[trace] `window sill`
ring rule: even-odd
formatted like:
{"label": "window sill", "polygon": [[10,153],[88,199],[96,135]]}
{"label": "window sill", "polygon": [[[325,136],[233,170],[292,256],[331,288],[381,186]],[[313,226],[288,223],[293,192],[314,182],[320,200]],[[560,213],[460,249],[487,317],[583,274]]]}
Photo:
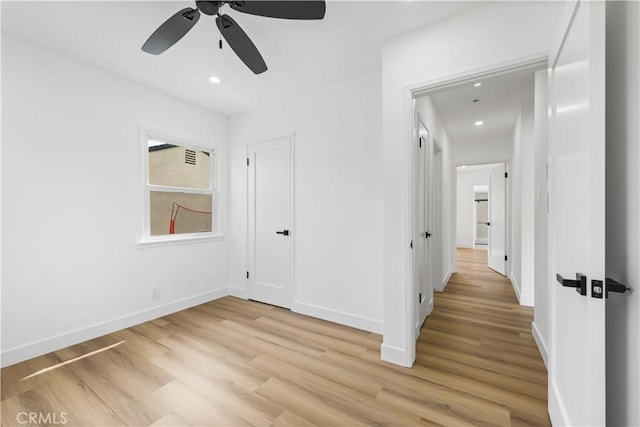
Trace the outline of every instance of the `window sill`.
{"label": "window sill", "polygon": [[162,236],[150,238],[145,238],[137,242],[137,247],[144,248],[177,245],[198,243],[224,240],[225,235],[182,235],[178,237],[174,237]]}

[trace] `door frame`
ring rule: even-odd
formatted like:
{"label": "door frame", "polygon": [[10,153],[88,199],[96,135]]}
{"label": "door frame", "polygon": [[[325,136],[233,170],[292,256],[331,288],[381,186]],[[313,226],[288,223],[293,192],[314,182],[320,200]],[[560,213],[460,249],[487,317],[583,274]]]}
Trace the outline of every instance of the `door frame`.
{"label": "door frame", "polygon": [[[457,189],[457,168],[464,165],[469,166],[474,166],[496,164],[504,164],[506,173],[508,174],[505,185],[505,250],[508,257],[506,264],[507,279],[511,280],[511,265],[512,259],[510,255],[512,251],[511,245],[512,223],[512,206],[511,165],[511,161],[502,159],[489,162],[473,163],[454,163],[453,168],[453,174],[452,189]],[[457,222],[454,217],[451,240],[453,249],[453,255],[452,265],[456,268],[453,272],[457,272],[457,258],[456,252],[457,244]],[[454,193],[453,202],[453,208],[452,212],[455,217],[458,208],[457,203],[457,198]],[[487,248],[488,251],[488,243]]]}
{"label": "door frame", "polygon": [[[477,232],[477,223],[478,225],[477,216],[478,204],[476,198],[476,190],[473,191],[472,200],[473,211],[472,216],[472,233],[473,231],[472,240],[472,247],[476,250]],[[488,188],[487,190],[487,200],[488,198]],[[488,208],[488,199],[487,201],[487,210]],[[486,246],[488,246],[488,242],[487,244]]]}
{"label": "door frame", "polygon": [[[404,158],[404,163],[408,172],[405,176],[406,188],[411,191],[413,155],[412,145],[416,139],[414,135],[416,111],[415,100],[420,97],[427,96],[433,91],[440,90],[462,84],[469,84],[479,79],[483,79],[517,71],[536,70],[547,68],[549,60],[548,52],[541,52],[527,57],[513,58],[506,61],[477,69],[472,69],[462,72],[407,86],[403,89],[403,104],[405,113],[402,126],[405,146],[410,148]],[[404,280],[402,284],[404,301],[403,330],[405,348],[397,349],[404,353],[402,366],[412,366],[416,357],[416,342],[414,338],[414,323],[415,315],[413,282],[412,277],[413,268],[411,248],[407,244],[402,255],[404,262]],[[412,212],[411,197],[408,197],[408,202],[404,209],[405,225],[404,233],[407,243],[412,239]],[[454,220],[452,227],[452,241],[451,252],[444,256],[449,256],[453,272],[457,271],[456,254],[456,228]],[[457,188],[456,167],[462,165],[453,163],[452,177],[452,188]],[[455,196],[452,201],[453,214],[456,206]],[[509,179],[507,180],[507,193],[511,191]],[[510,271],[510,260],[507,260],[507,271]],[[512,214],[509,206],[507,217]],[[506,169],[510,172],[509,162]],[[506,249],[510,251],[510,245]]]}
{"label": "door frame", "polygon": [[[289,237],[291,250],[290,257],[290,282],[289,309],[292,309],[295,301],[295,246],[296,238],[295,203],[295,132],[288,132],[290,133],[277,134],[271,137],[252,140],[245,144],[245,156],[248,161],[249,157],[249,151],[251,147],[280,139],[289,138],[290,156],[290,216],[291,220]],[[249,188],[249,165],[247,165],[245,173],[246,181],[245,192],[246,190],[246,239],[245,243],[246,247],[246,261],[247,271],[252,271],[253,267],[250,262],[250,207],[249,199],[250,195]],[[250,294],[249,283],[247,282],[246,293],[248,299]]]}
{"label": "door frame", "polygon": [[[433,292],[442,292],[446,283],[442,283],[445,278],[444,275],[442,249],[444,246],[443,232],[444,234],[443,217],[443,153],[441,145],[434,135],[432,136],[433,146],[434,193],[433,198],[434,208],[433,212],[434,230],[439,231],[434,236],[433,244],[435,248],[433,261],[437,264],[433,270],[434,277],[433,280]],[[434,295],[432,295],[432,300],[430,303],[432,310],[434,305]]]}

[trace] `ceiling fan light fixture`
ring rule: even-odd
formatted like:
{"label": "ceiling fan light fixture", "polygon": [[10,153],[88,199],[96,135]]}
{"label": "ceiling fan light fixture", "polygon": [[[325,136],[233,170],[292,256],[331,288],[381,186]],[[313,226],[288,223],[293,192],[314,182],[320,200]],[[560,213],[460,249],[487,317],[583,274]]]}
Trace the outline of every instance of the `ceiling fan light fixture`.
{"label": "ceiling fan light fixture", "polygon": [[274,18],[301,20],[318,20],[324,18],[326,10],[325,0],[196,0],[196,8],[185,8],[175,14],[157,28],[142,46],[142,50],[150,54],[159,55],[174,45],[191,30],[200,17],[201,13],[207,15],[216,15],[216,24],[220,32],[219,47],[222,48],[222,38],[224,38],[229,46],[249,69],[256,75],[267,71],[266,63],[255,45],[233,18],[225,14],[221,14],[220,9],[227,4],[236,11],[252,15]]}

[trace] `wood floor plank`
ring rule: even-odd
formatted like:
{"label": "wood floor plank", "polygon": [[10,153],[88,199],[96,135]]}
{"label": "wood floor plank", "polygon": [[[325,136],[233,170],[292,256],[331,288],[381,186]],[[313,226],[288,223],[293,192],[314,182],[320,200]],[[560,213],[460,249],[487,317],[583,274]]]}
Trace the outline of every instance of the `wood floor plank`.
{"label": "wood floor plank", "polygon": [[1,425],[16,425],[18,412],[65,412],[69,425],[86,426],[173,426],[256,425],[260,426],[481,425],[503,426],[550,425],[547,413],[547,374],[530,332],[533,310],[519,305],[508,279],[486,268],[486,251],[459,249],[458,272],[452,276],[443,293],[434,294],[434,309],[422,328],[417,344],[416,364],[410,370],[380,360],[380,335],[297,314],[275,306],[227,297],[66,348],[2,369]]}

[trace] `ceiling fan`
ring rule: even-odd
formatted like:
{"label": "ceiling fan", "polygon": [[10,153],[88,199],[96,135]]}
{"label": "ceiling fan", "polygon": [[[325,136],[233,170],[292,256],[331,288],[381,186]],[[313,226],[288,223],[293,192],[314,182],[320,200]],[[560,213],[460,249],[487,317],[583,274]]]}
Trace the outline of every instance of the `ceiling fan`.
{"label": "ceiling fan", "polygon": [[[326,7],[324,0],[279,1],[259,0],[251,1],[229,0],[221,0],[219,1],[196,1],[196,8],[186,8],[179,11],[158,27],[142,46],[142,50],[150,54],[159,55],[179,41],[198,21],[202,12],[207,15],[217,15],[216,24],[221,34],[232,49],[248,68],[256,74],[260,74],[268,69],[260,53],[252,41],[237,23],[229,15],[220,13],[221,8],[227,4],[236,11],[259,16],[286,19],[309,20],[324,19]],[[218,44],[222,49],[222,39]]]}

